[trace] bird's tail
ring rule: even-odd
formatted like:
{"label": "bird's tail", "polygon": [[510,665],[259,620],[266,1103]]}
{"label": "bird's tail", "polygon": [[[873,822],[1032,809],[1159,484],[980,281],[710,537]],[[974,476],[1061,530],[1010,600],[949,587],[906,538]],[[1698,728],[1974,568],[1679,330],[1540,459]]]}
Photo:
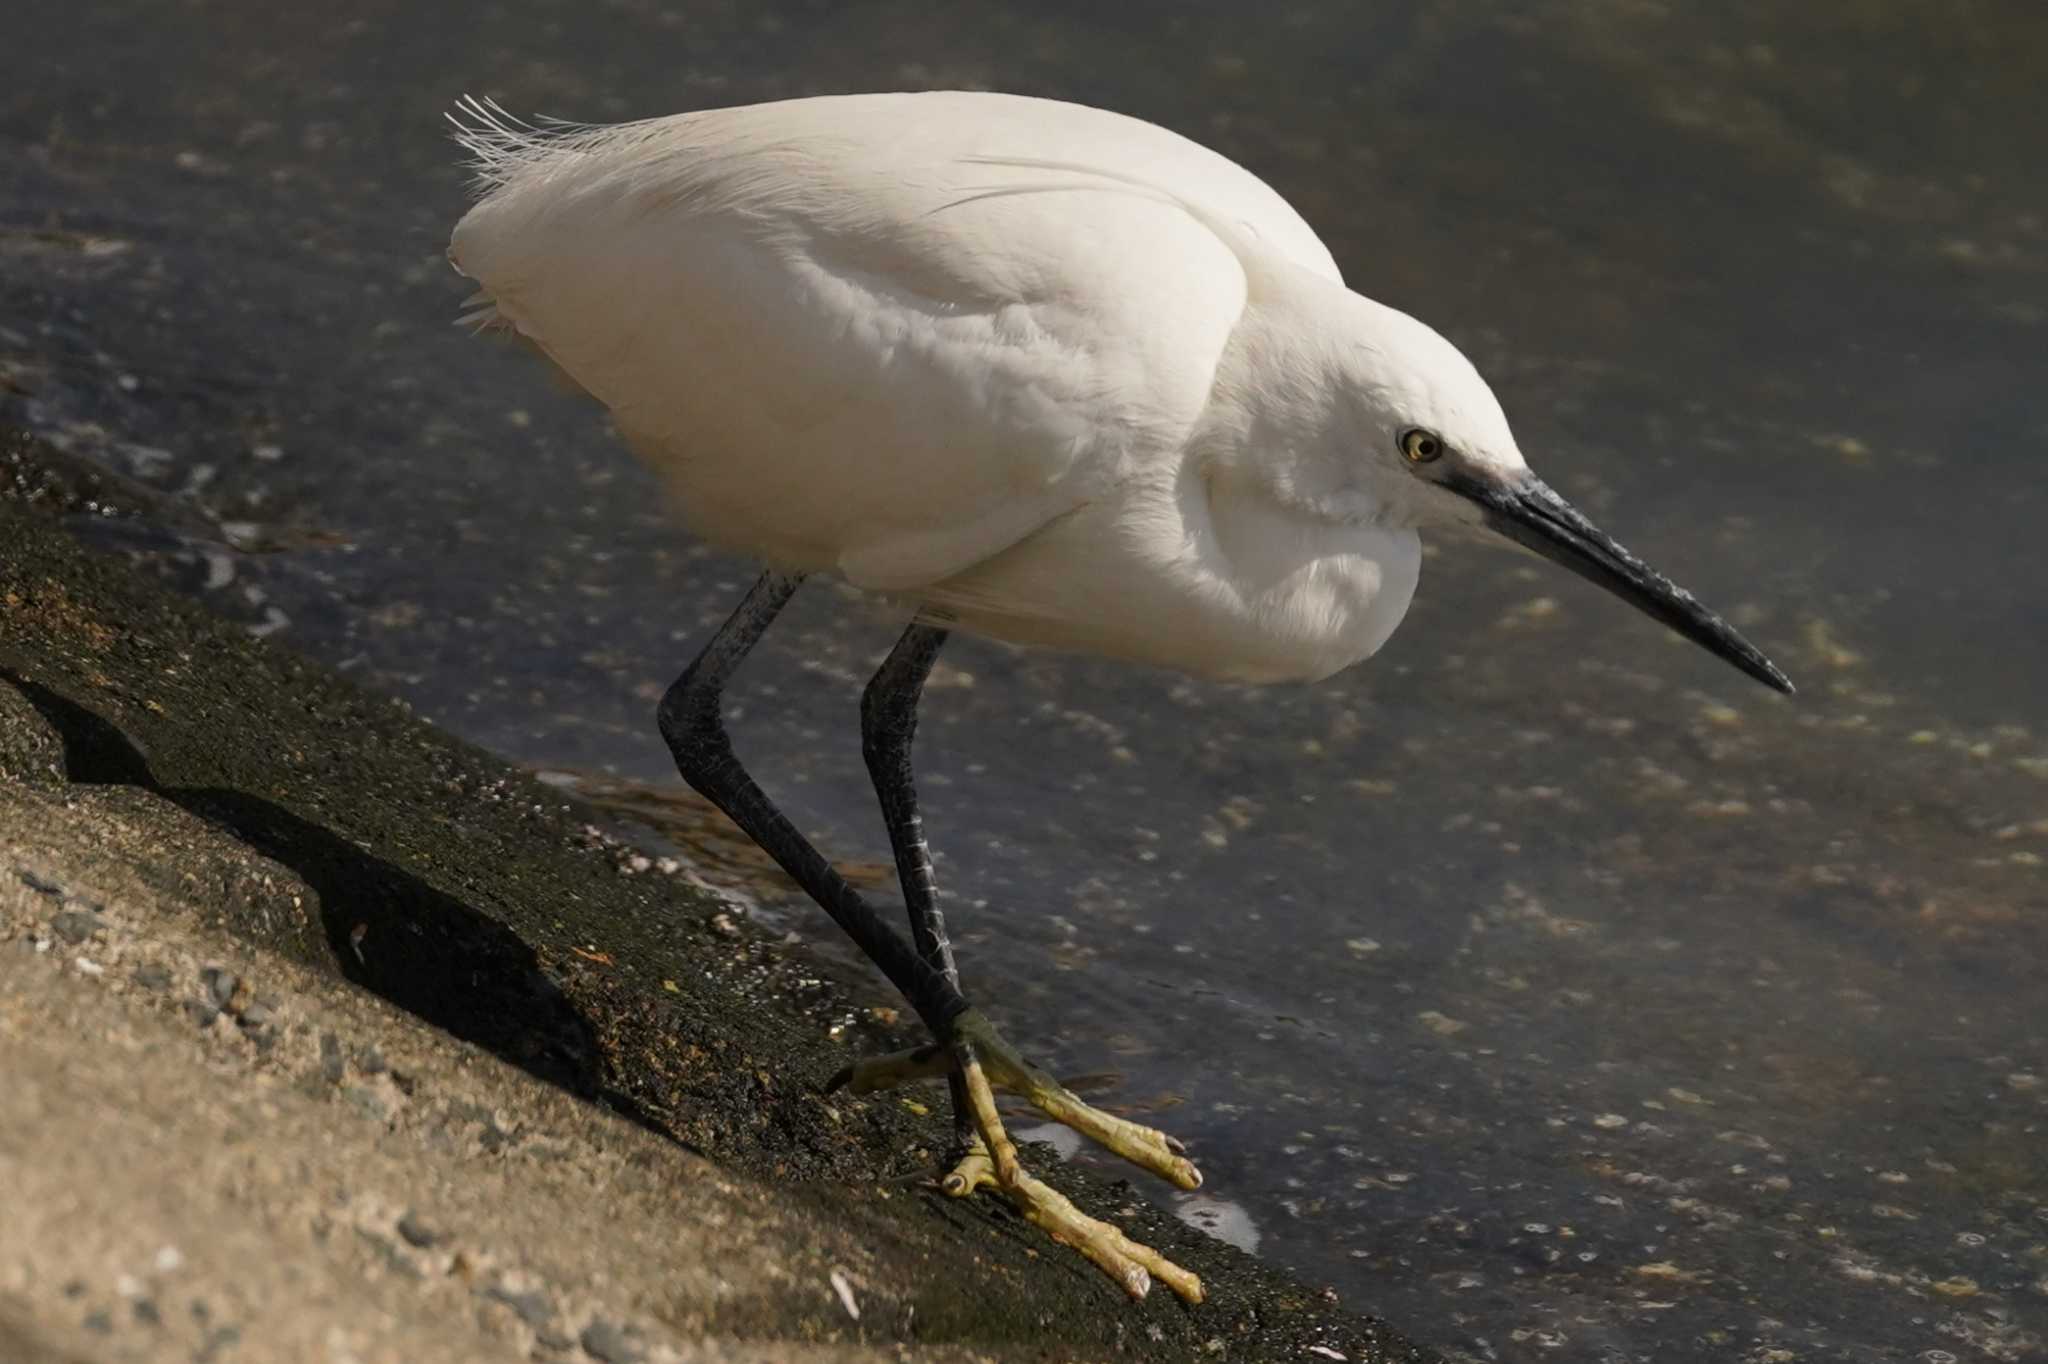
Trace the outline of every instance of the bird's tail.
{"label": "bird's tail", "polygon": [[468,153],[474,188],[481,197],[558,154],[575,151],[582,135],[595,131],[592,126],[543,117],[537,124],[513,115],[494,100],[465,94],[456,101],[454,108],[444,115],[454,130],[454,140]]}

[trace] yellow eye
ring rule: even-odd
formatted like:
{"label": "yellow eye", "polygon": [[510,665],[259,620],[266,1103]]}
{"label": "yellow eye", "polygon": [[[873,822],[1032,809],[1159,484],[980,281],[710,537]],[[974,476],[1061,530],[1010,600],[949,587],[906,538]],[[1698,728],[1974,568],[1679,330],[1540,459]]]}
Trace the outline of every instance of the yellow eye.
{"label": "yellow eye", "polygon": [[1405,457],[1412,463],[1427,463],[1438,459],[1443,453],[1445,448],[1441,439],[1433,433],[1421,428],[1410,428],[1401,435],[1400,444]]}

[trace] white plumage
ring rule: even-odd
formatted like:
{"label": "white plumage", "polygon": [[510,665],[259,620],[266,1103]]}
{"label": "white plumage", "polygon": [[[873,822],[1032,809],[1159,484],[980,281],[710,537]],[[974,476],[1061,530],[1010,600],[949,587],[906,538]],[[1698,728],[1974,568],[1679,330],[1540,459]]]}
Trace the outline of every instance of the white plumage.
{"label": "white plumage", "polygon": [[[614,128],[534,130],[472,101],[457,124],[485,193],[456,229],[450,259],[482,286],[469,320],[517,332],[608,408],[633,448],[665,477],[700,535],[770,566],[663,698],[657,720],[680,772],[776,859],[902,989],[944,1048],[855,1064],[840,1077],[859,1091],[948,1074],[957,1114],[950,1193],[994,1185],[1032,1220],[1142,1296],[1156,1276],[1199,1302],[1200,1279],[1027,1175],[994,1105],[996,1085],[1185,1190],[1201,1184],[1184,1148],[1163,1133],[1090,1107],[1022,1059],[960,992],[910,768],[918,698],[950,624],[1025,643],[1082,649],[1253,682],[1319,678],[1376,652],[1404,616],[1418,581],[1420,524],[1481,523],[1603,585],[1771,686],[1790,691],[1786,677],[1716,616],[1606,536],[1527,470],[1494,395],[1460,353],[1422,323],[1349,291],[1317,236],[1270,188],[1222,157],[1144,122],[1070,105],[987,93],[832,97],[692,114]],[[806,574],[821,570],[915,604],[919,613],[863,693],[862,737],[913,927],[904,945],[740,768],[721,716],[723,688]]]}
{"label": "white plumage", "polygon": [[450,259],[481,286],[487,321],[514,329],[611,410],[630,446],[672,485],[686,521],[704,538],[790,571],[831,571],[971,630],[1020,642],[1081,649],[1245,680],[1315,679],[1372,654],[1400,622],[1417,582],[1419,520],[1460,518],[1402,469],[1395,441],[1408,425],[1440,430],[1462,454],[1506,471],[1523,467],[1497,403],[1463,356],[1424,325],[1345,290],[1327,248],[1281,197],[1240,166],[1178,135],[1131,118],[1068,104],[996,94],[942,92],[821,98],[690,114],[609,128],[533,130],[472,102],[459,126],[486,193],[455,230]]}

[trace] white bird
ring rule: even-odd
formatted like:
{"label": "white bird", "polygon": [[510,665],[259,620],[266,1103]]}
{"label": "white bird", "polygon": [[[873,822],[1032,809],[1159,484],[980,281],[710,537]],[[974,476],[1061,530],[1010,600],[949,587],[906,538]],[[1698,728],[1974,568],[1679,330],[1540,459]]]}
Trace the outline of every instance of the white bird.
{"label": "white bird", "polygon": [[[682,517],[705,540],[763,562],[767,572],[660,704],[659,724],[682,773],[783,865],[895,981],[934,1032],[934,1046],[849,1068],[857,1092],[927,1075],[951,1078],[960,1150],[944,1187],[963,1196],[988,1183],[1139,1296],[1155,1276],[1197,1301],[1200,1281],[1024,1173],[995,1112],[991,1080],[1185,1189],[1201,1178],[1170,1137],[1089,1108],[1023,1060],[960,995],[911,782],[910,745],[923,680],[950,629],[1252,682],[1317,680],[1375,654],[1405,615],[1418,581],[1421,526],[1484,524],[1606,587],[1771,686],[1790,692],[1788,679],[1734,630],[1599,531],[1529,472],[1498,401],[1464,355],[1425,324],[1346,288],[1327,247],[1280,196],[1241,166],[1174,133],[1129,117],[1069,104],[983,92],[817,97],[605,127],[529,126],[471,99],[452,117],[477,172],[481,198],[453,231],[450,260],[480,286],[469,321],[515,333],[609,409],[626,442],[673,488]],[[805,574],[828,573],[906,604],[913,621],[863,696],[863,739],[911,913],[915,951],[839,878],[741,770],[719,719],[723,685]]]}

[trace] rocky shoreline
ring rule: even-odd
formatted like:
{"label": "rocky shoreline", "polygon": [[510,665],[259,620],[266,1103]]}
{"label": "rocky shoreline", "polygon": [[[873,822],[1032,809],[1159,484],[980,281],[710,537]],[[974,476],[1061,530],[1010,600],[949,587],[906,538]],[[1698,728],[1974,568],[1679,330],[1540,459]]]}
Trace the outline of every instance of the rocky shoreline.
{"label": "rocky shoreline", "polygon": [[1212,1300],[1191,1311],[1161,1292],[1140,1306],[990,1200],[956,1203],[924,1185],[940,1125],[897,1100],[826,1098],[819,1085],[855,1049],[903,1041],[885,986],[739,924],[707,893],[635,869],[563,794],[282,648],[252,638],[70,538],[61,519],[124,509],[123,494],[26,437],[5,438],[11,494],[0,496],[0,1046],[9,1079],[0,1122],[0,1356],[10,1360],[422,1360],[1308,1359],[1405,1360],[1429,1357],[1381,1325],[1177,1222],[1128,1186],[1067,1166],[1053,1176],[1094,1213],[1113,1216],[1205,1277]]}

